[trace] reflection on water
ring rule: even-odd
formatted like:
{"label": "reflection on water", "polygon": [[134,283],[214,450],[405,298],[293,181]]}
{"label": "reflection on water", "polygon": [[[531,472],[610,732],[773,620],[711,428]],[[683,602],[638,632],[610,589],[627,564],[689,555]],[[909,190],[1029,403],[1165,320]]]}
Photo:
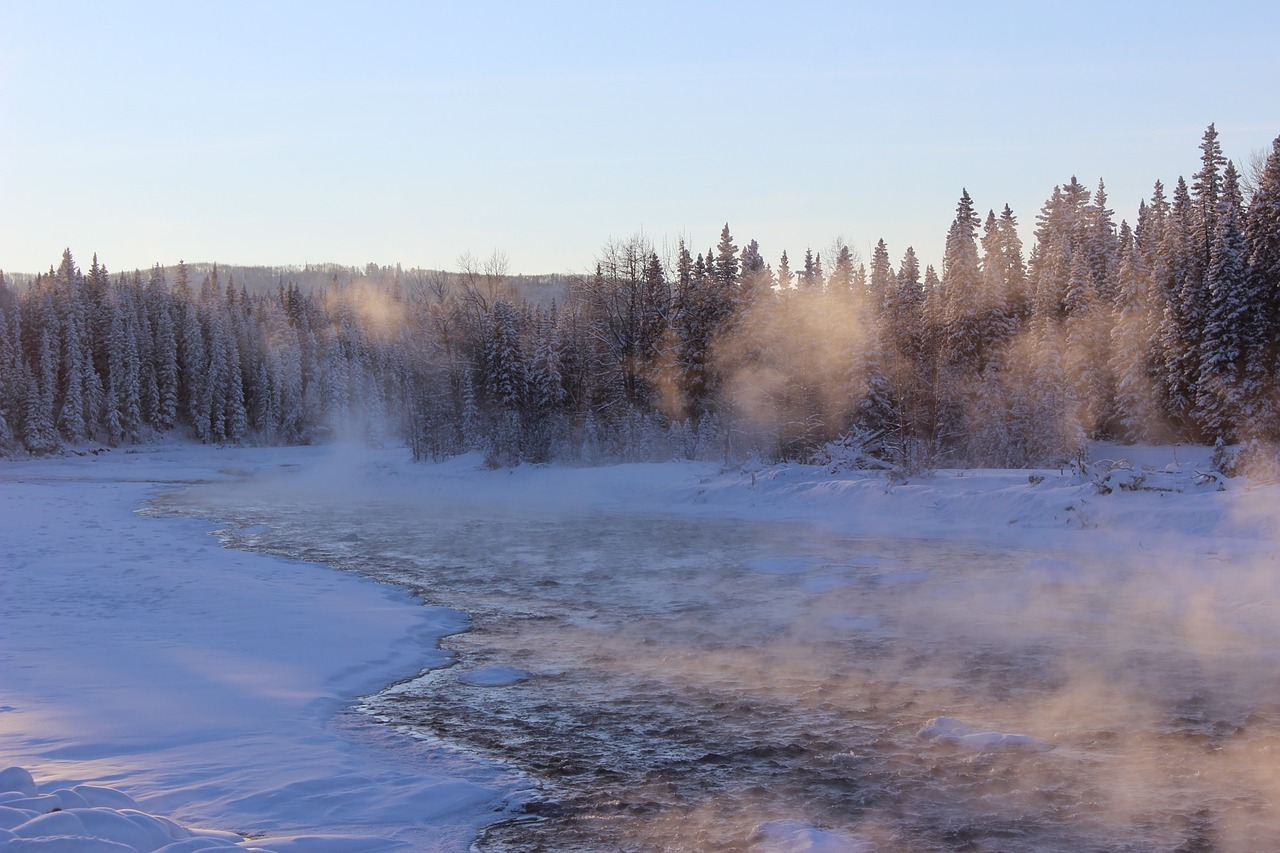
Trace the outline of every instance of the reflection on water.
{"label": "reflection on water", "polygon": [[[164,497],[162,509],[224,518],[228,544],[335,565],[414,588],[426,601],[470,612],[472,630],[446,639],[458,662],[368,697],[366,709],[382,720],[508,760],[542,782],[542,797],[524,819],[492,827],[477,845],[481,851],[768,850],[754,828],[768,820],[800,821],[883,850],[1199,851],[1272,849],[1279,835],[1280,751],[1275,626],[1249,593],[1227,585],[1187,592],[1165,567],[1122,565],[1099,567],[975,545],[888,539],[835,539],[804,526],[655,516],[516,516],[440,502],[280,501],[212,483]],[[992,749],[921,737],[920,729],[937,716],[954,717],[982,730],[1030,735],[1049,749]]]}

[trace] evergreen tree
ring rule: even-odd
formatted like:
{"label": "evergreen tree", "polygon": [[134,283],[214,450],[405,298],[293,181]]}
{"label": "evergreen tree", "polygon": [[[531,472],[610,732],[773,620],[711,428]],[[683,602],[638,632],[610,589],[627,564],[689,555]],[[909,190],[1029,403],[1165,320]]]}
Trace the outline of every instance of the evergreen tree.
{"label": "evergreen tree", "polygon": [[1113,220],[1113,211],[1107,207],[1107,198],[1104,182],[1100,179],[1092,201],[1085,209],[1084,233],[1081,248],[1086,254],[1092,286],[1101,305],[1110,306],[1114,302],[1116,290],[1116,269],[1118,262],[1118,238]]}
{"label": "evergreen tree", "polygon": [[877,243],[873,251],[868,286],[869,295],[872,307],[877,314],[885,312],[888,305],[896,299],[897,280],[893,271],[887,247],[882,237]]}
{"label": "evergreen tree", "polygon": [[827,284],[827,288],[837,294],[861,296],[854,285],[855,278],[854,261],[852,254],[847,246],[841,241],[837,241],[836,260],[831,274]]}
{"label": "evergreen tree", "polygon": [[1191,229],[1202,275],[1210,264],[1212,245],[1216,231],[1216,219],[1219,207],[1219,198],[1222,187],[1222,170],[1227,161],[1222,152],[1215,126],[1211,123],[1205,131],[1200,147],[1201,153],[1201,167],[1193,177],[1191,189],[1194,206],[1191,218]]}
{"label": "evergreen tree", "polygon": [[776,274],[778,287],[782,291],[787,291],[793,288],[795,284],[795,277],[790,268],[787,252],[784,250],[779,261],[779,266]]}
{"label": "evergreen tree", "polygon": [[989,342],[984,339],[981,316],[984,310],[981,292],[982,284],[977,248],[976,231],[980,223],[969,195],[965,189],[957,206],[957,212],[947,237],[940,294],[944,329],[943,345],[946,363],[960,374],[978,374],[982,369],[985,349]]}
{"label": "evergreen tree", "polygon": [[524,396],[527,379],[527,372],[524,355],[520,346],[516,314],[513,306],[503,298],[493,304],[489,319],[489,329],[485,345],[485,386],[487,392],[496,403],[507,410],[518,411]]}
{"label": "evergreen tree", "polygon": [[157,407],[153,426],[163,431],[173,429],[177,422],[179,394],[179,374],[178,341],[174,323],[170,296],[167,289],[163,270],[157,265],[153,270],[148,284],[147,295],[153,330],[155,370],[157,387]]}
{"label": "evergreen tree", "polygon": [[1274,440],[1280,438],[1280,403],[1276,378],[1280,371],[1280,137],[1276,137],[1248,209],[1245,228],[1249,250],[1248,281],[1250,313],[1253,319],[1250,325],[1246,350],[1245,393],[1246,418],[1255,431]]}
{"label": "evergreen tree", "polygon": [[1114,425],[1117,437],[1129,442],[1149,440],[1157,437],[1158,405],[1151,377],[1151,359],[1150,335],[1154,326],[1152,317],[1154,313],[1145,267],[1145,259],[1126,223],[1122,222],[1119,237],[1120,244],[1115,314],[1110,334],[1110,370],[1115,378],[1116,390],[1114,406],[1109,419]]}
{"label": "evergreen tree", "polygon": [[1233,441],[1245,408],[1244,391],[1244,360],[1255,306],[1251,304],[1247,262],[1248,250],[1238,176],[1234,164],[1228,161],[1222,180],[1217,207],[1213,217],[1214,231],[1206,278],[1208,300],[1205,316],[1204,336],[1200,343],[1199,376],[1197,383],[1196,414],[1202,430],[1207,437]]}
{"label": "evergreen tree", "polygon": [[824,278],[819,255],[816,259],[811,249],[806,249],[804,264],[799,280],[801,289],[806,290],[820,290],[824,285]]}
{"label": "evergreen tree", "polygon": [[1185,182],[1180,178],[1174,191],[1168,219],[1152,274],[1162,294],[1165,308],[1160,329],[1161,348],[1164,361],[1164,403],[1169,420],[1180,427],[1186,437],[1194,438],[1193,406],[1197,395],[1196,382],[1199,376],[1199,343],[1203,338],[1205,301],[1202,297],[1202,282],[1197,274],[1192,238],[1192,202]]}
{"label": "evergreen tree", "polygon": [[31,374],[28,384],[24,422],[24,443],[29,453],[44,454],[56,451],[60,444],[54,424],[54,393],[58,371],[57,347],[54,327],[47,322],[40,334],[37,367]]}
{"label": "evergreen tree", "polygon": [[740,266],[737,247],[734,243],[727,222],[723,228],[716,252],[714,279],[721,297],[727,299],[734,293],[739,283]]}

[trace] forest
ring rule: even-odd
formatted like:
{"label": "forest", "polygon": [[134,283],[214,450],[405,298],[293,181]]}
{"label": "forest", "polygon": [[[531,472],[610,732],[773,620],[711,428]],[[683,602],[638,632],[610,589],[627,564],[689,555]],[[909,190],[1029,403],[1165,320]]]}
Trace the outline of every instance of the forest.
{"label": "forest", "polygon": [[1086,440],[1275,444],[1280,435],[1280,141],[1250,170],[1225,159],[1212,124],[1203,134],[1197,171],[1167,188],[1159,180],[1132,220],[1117,223],[1102,181],[1092,190],[1073,178],[1054,188],[1038,213],[1029,251],[1010,207],[980,215],[967,191],[960,195],[939,270],[922,266],[909,246],[895,263],[882,239],[866,262],[845,245],[768,262],[755,239],[737,245],[727,223],[713,246],[702,252],[682,242],[664,258],[644,235],[606,242],[589,271],[555,286],[509,275],[500,252],[450,273],[384,267],[340,268],[328,284],[303,286],[285,270],[269,285],[236,280],[234,267],[161,267],[111,275],[96,255],[84,273],[69,250],[46,274],[0,277],[0,455],[41,455],[76,447],[144,443],[168,433],[208,443],[297,444],[342,439],[406,443],[417,460],[480,450],[493,467],[550,460],[585,463],[693,458],[824,461],[834,445],[854,449],[866,464],[911,472],[946,466],[1019,467],[1057,464],[1078,456]]}

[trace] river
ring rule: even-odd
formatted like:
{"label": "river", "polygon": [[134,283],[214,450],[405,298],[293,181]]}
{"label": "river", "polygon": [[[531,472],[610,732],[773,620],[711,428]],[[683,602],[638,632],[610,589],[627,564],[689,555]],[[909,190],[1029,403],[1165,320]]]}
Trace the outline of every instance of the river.
{"label": "river", "polygon": [[1156,567],[1127,559],[1124,565],[955,541],[836,536],[804,524],[609,512],[514,511],[440,496],[405,502],[323,493],[282,501],[238,483],[207,483],[157,498],[160,511],[218,518],[226,545],[327,564],[413,589],[424,601],[468,613],[470,629],[445,639],[455,665],[421,674],[362,700],[363,709],[385,723],[506,761],[536,780],[539,794],[521,818],[491,826],[476,843],[481,852],[777,850],[789,831],[812,849],[910,851],[1197,851],[1274,849],[1280,830],[1273,797],[1280,782],[1280,706],[1273,630],[1250,622],[1236,647],[1194,636],[1195,607],[1239,607],[1173,592]]}

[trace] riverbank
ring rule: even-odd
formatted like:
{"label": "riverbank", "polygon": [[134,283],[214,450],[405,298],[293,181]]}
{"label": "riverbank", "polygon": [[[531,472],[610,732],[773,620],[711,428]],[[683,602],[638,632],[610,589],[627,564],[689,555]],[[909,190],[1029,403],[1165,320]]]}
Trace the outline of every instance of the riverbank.
{"label": "riverbank", "polygon": [[477,830],[517,801],[519,782],[498,766],[389,731],[348,708],[355,698],[447,660],[435,642],[466,624],[463,614],[422,606],[404,592],[319,566],[222,549],[209,533],[214,525],[198,521],[141,517],[136,510],[155,488],[175,488],[183,481],[241,477],[246,465],[275,465],[283,458],[273,451],[173,447],[0,465],[0,764],[26,767],[44,792],[88,783],[121,788],[144,809],[185,824],[253,835],[255,846],[279,851],[466,850]]}

